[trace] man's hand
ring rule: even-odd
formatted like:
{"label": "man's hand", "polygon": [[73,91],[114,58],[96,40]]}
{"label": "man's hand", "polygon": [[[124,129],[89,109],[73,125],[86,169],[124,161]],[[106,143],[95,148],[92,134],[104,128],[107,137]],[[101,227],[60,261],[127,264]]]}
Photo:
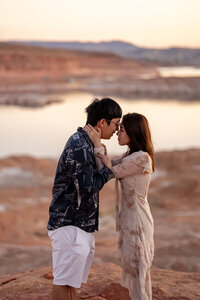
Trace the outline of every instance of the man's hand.
{"label": "man's hand", "polygon": [[97,127],[96,126],[96,130],[92,125],[88,124],[83,127],[83,130],[86,131],[94,145],[95,148],[97,148],[101,147],[101,140],[100,142],[101,136],[101,129]]}

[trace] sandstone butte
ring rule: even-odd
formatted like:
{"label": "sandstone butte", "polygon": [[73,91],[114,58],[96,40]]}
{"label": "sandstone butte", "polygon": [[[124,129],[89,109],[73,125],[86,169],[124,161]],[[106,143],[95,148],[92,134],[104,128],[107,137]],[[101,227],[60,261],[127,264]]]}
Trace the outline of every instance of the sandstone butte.
{"label": "sandstone butte", "polygon": [[[52,272],[51,267],[44,267],[42,268],[34,269],[27,272],[10,275],[5,275],[0,277],[0,300],[19,300],[37,300],[41,299],[44,300],[51,299],[52,277]],[[157,269],[152,269],[152,278],[153,300],[173,300],[177,299],[182,300],[195,300],[200,299],[200,273],[191,273],[177,272],[169,270]],[[106,263],[104,264],[94,265],[91,269],[87,284],[83,284],[81,288],[78,291],[78,299],[103,300],[107,299],[112,300],[129,300],[128,290],[124,288],[120,285],[121,272],[121,268],[114,264]]]}
{"label": "sandstone butte", "polygon": [[[131,98],[144,98],[163,99],[200,100],[200,77],[190,78],[167,78],[161,77],[157,69],[159,65],[150,62],[138,61],[128,58],[122,57],[109,53],[103,53],[75,51],[37,47],[5,43],[0,42],[0,93],[0,104],[10,104],[26,106],[39,106],[48,104],[60,100],[53,97],[56,95],[76,91],[87,92],[104,95],[111,95],[119,97]],[[48,95],[47,100],[44,99],[44,94]]]}

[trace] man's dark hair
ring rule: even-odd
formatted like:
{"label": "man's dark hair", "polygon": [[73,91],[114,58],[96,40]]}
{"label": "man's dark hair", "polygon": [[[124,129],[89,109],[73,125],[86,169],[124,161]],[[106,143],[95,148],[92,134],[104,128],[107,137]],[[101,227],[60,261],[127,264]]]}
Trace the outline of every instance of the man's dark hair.
{"label": "man's dark hair", "polygon": [[118,103],[112,99],[110,98],[102,98],[101,100],[98,99],[94,99],[92,102],[85,110],[87,114],[87,123],[92,124],[90,125],[95,126],[98,122],[99,120],[104,119],[106,120],[109,125],[110,123],[110,121],[114,118],[121,118],[122,114],[122,110]]}

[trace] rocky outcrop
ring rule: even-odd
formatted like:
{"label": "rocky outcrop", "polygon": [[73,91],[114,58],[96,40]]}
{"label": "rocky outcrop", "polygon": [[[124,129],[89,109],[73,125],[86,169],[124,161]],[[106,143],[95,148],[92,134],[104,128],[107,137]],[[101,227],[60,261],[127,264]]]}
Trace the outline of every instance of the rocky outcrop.
{"label": "rocky outcrop", "polygon": [[55,97],[51,95],[43,95],[35,93],[30,93],[14,94],[16,95],[11,94],[7,93],[9,94],[1,95],[0,96],[0,104],[3,105],[14,105],[26,107],[40,107],[45,106],[50,104],[62,102],[62,100],[57,97]]}
{"label": "rocky outcrop", "polygon": [[[44,300],[51,299],[52,279],[51,267],[42,268],[36,269],[23,273],[1,276],[0,279],[0,299],[3,300],[37,300],[41,299]],[[200,299],[200,273],[184,273],[158,269],[154,269],[152,272],[152,280],[153,300],[195,300]],[[104,300],[129,300],[128,290],[120,285],[121,273],[121,269],[119,266],[109,263],[103,264],[92,266],[87,283],[82,285],[81,289],[78,290],[78,299]]]}
{"label": "rocky outcrop", "polygon": [[140,98],[194,100],[200,100],[200,77],[192,78],[164,78],[160,76],[155,64],[149,62],[139,61],[109,53],[89,52],[58,49],[53,49],[5,43],[0,43],[0,104],[10,105],[33,106],[42,106],[57,101],[61,101],[63,97],[57,97],[65,93],[75,91],[88,92],[101,95],[109,95],[134,99]]}
{"label": "rocky outcrop", "polygon": [[[48,219],[48,211],[51,198],[51,192],[57,161],[48,159],[38,159],[27,156],[14,156],[0,160],[0,267],[0,275],[19,272],[51,264],[51,247],[46,228]],[[183,272],[200,272],[200,263],[199,259],[200,247],[199,241],[200,233],[199,221],[200,217],[200,183],[199,179],[200,165],[200,150],[196,149],[181,151],[173,151],[156,153],[156,171],[152,178],[148,197],[155,224],[155,255],[152,268],[170,269]],[[115,204],[114,187],[114,180],[110,180],[100,192],[100,230],[95,233],[96,249],[94,264],[109,262],[119,265],[121,264],[120,257],[117,247],[118,234],[115,230],[114,211]]]}

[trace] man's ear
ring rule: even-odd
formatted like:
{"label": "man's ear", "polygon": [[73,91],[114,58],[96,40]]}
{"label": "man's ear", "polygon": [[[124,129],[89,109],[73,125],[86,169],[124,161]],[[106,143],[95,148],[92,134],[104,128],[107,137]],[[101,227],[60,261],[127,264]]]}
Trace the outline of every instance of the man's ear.
{"label": "man's ear", "polygon": [[101,129],[103,128],[105,123],[105,119],[102,119],[97,122],[97,126]]}

